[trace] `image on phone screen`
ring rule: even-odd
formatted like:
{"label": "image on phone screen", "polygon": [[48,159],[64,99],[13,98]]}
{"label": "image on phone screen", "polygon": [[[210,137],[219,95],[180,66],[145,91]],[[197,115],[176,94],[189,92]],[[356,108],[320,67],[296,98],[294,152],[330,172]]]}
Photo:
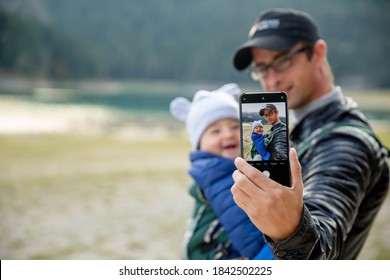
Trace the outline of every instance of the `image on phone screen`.
{"label": "image on phone screen", "polygon": [[250,164],[261,171],[267,176],[285,186],[290,186],[289,148],[288,129],[288,118],[287,95],[283,92],[268,93],[260,92],[258,93],[243,93],[240,97],[240,120],[241,142],[241,156]]}

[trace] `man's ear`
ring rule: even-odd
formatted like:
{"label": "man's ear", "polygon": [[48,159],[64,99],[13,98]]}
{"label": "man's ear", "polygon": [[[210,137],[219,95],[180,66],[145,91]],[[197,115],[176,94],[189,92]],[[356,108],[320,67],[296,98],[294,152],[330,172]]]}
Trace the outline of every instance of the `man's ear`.
{"label": "man's ear", "polygon": [[314,44],[313,51],[313,57],[316,61],[316,66],[318,67],[322,67],[323,64],[326,59],[327,55],[327,45],[325,41],[321,39],[320,39]]}

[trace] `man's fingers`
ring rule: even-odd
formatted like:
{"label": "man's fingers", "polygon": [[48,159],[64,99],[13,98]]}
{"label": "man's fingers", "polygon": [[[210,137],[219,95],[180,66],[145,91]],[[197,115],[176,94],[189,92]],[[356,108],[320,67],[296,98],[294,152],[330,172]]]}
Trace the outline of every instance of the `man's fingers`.
{"label": "man's fingers", "polygon": [[275,186],[275,184],[279,184],[278,183],[271,179],[260,171],[254,167],[252,166],[243,159],[241,157],[237,157],[234,162],[238,170],[242,173],[251,181],[260,188],[264,190],[265,190],[269,187]]}
{"label": "man's fingers", "polygon": [[238,206],[245,209],[246,205],[247,207],[247,203],[246,201],[250,200],[250,197],[236,184],[234,184],[231,189],[231,192],[233,196],[233,199]]}
{"label": "man's fingers", "polygon": [[241,195],[245,195],[245,198],[249,198],[255,195],[259,191],[259,187],[258,187],[244,174],[241,171],[237,170],[235,171],[234,171],[232,176],[235,183],[232,188],[232,191],[233,195],[237,195],[238,191],[234,192],[237,188],[240,192],[241,197],[244,197]]}

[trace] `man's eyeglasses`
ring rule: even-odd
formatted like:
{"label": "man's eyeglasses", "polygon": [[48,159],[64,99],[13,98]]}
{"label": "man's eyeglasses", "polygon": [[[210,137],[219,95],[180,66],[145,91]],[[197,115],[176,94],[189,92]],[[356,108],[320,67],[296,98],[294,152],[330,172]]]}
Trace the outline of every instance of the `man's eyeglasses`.
{"label": "man's eyeglasses", "polygon": [[308,44],[290,53],[276,58],[272,60],[272,62],[268,64],[262,64],[252,65],[249,70],[251,77],[254,81],[259,81],[260,77],[265,78],[267,78],[269,68],[271,68],[277,72],[280,72],[292,66],[292,58],[296,55],[307,50],[308,49],[313,45],[309,44]]}
{"label": "man's eyeglasses", "polygon": [[268,114],[267,114],[262,115],[266,118],[271,116],[276,112],[272,110],[271,112],[270,110]]}

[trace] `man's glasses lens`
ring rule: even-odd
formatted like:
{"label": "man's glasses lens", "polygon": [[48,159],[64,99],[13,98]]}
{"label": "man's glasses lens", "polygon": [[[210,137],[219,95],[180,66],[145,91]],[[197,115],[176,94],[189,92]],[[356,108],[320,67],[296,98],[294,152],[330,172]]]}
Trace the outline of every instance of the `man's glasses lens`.
{"label": "man's glasses lens", "polygon": [[274,113],[274,111],[270,111],[268,114],[264,114],[265,119],[266,118],[273,115]]}
{"label": "man's glasses lens", "polygon": [[286,69],[292,65],[292,58],[296,55],[304,51],[310,47],[312,45],[308,44],[288,54],[274,59],[271,63],[267,64],[256,65],[252,65],[249,70],[250,75],[253,80],[258,81],[261,77],[266,78],[269,70],[269,68],[271,68],[277,72],[280,72]]}

